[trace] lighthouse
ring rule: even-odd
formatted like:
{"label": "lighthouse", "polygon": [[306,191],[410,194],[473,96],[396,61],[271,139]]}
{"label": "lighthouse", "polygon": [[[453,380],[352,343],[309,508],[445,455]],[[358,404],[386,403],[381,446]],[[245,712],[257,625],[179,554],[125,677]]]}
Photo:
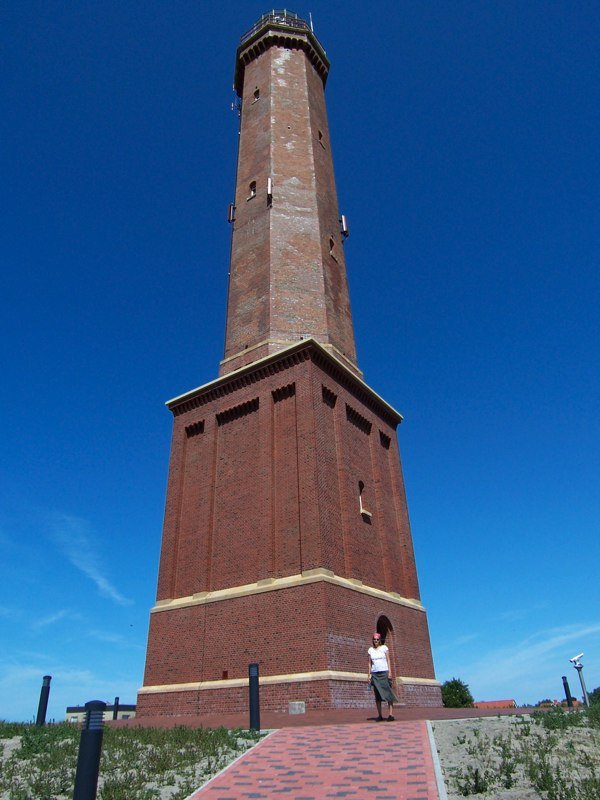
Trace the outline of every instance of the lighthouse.
{"label": "lighthouse", "polygon": [[286,712],[290,702],[304,702],[306,710],[371,707],[373,699],[366,683],[367,650],[373,631],[378,631],[389,648],[395,689],[401,705],[441,705],[440,686],[435,677],[425,608],[420,597],[397,438],[401,415],[368,385],[357,361],[344,251],[349,226],[338,204],[324,91],[331,64],[309,23],[289,11],[273,11],[263,16],[242,38],[236,52],[234,86],[239,98],[240,127],[235,194],[228,213],[232,235],[224,354],[213,381],[169,401],[173,430],[157,596],[151,614],[144,682],[138,696],[138,716],[217,714],[247,709],[249,663],[260,664],[262,708]]}

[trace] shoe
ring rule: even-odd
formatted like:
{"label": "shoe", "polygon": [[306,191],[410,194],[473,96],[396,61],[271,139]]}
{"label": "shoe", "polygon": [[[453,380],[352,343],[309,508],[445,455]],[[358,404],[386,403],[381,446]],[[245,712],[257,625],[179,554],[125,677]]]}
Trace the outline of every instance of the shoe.
{"label": "shoe", "polygon": [[383,716],[379,716],[375,718],[375,721],[378,722],[384,721],[384,720]]}
{"label": "shoe", "polygon": [[387,721],[395,721],[395,720],[394,716],[390,715],[387,717]]}

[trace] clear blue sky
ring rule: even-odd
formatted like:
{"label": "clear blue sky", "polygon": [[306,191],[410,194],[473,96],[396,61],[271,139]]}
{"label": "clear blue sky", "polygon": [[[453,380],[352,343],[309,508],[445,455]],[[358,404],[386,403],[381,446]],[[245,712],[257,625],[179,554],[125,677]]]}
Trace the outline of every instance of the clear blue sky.
{"label": "clear blue sky", "polygon": [[[447,2],[362,4],[318,1],[294,10],[309,16],[332,62],[327,97],[340,204],[352,227],[346,250],[359,358],[367,382],[406,417],[399,432],[423,600],[428,610],[437,676],[466,680],[477,699],[513,697],[522,702],[562,696],[561,674],[579,691],[568,657],[584,650],[588,688],[600,685],[598,272],[600,189],[599,6],[594,2]],[[149,610],[154,603],[171,427],[164,401],[215,378],[222,355],[230,233],[225,213],[233,192],[238,120],[231,110],[234,55],[239,37],[267,8],[260,3],[146,2],[39,2],[8,0],[2,11],[0,280],[2,371],[0,719],[32,719],[43,674],[53,674],[49,716],[61,719],[66,705],[97,698],[133,702],[142,680]]]}

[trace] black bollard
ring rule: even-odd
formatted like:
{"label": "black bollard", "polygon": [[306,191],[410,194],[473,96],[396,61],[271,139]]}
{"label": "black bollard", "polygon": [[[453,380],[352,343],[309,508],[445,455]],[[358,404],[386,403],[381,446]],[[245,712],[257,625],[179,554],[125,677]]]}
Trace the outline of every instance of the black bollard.
{"label": "black bollard", "polygon": [[84,726],[81,733],[73,800],[96,800],[98,778],[103,736],[104,718],[106,703],[102,701],[90,701],[85,704],[86,714]]}
{"label": "black bollard", "polygon": [[117,695],[114,700],[113,713],[112,720],[118,720],[119,702],[120,699]]}
{"label": "black bollard", "polygon": [[569,686],[568,681],[566,676],[562,676],[562,680],[566,698],[568,708],[573,708],[573,701]]}
{"label": "black bollard", "polygon": [[40,696],[36,720],[36,725],[41,726],[45,725],[47,708],[50,690],[50,683],[52,676],[47,675],[43,677],[43,683],[40,692]]}
{"label": "black bollard", "polygon": [[259,689],[259,663],[251,663],[249,667],[249,713],[250,719],[249,726],[251,730],[256,730],[260,731],[260,712]]}

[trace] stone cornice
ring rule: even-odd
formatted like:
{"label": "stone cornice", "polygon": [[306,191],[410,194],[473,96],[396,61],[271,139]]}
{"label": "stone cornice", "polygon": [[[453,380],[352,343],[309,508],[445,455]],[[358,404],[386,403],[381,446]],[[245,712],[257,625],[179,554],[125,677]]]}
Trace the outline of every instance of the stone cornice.
{"label": "stone cornice", "polygon": [[234,75],[234,88],[238,95],[242,95],[245,66],[272,46],[279,46],[291,49],[300,49],[304,51],[307,57],[325,84],[327,79],[330,63],[321,45],[312,31],[301,26],[295,26],[288,23],[280,24],[272,20],[267,20],[248,38],[243,40],[236,53],[236,63]]}
{"label": "stone cornice", "polygon": [[[264,676],[260,675],[260,684],[264,686],[280,684],[329,680],[366,682],[368,677],[366,673],[349,672],[334,670],[324,670],[322,671]],[[172,684],[150,685],[141,687],[139,691],[142,694],[152,694],[169,692],[202,691],[213,689],[226,689],[247,687],[249,683],[248,677],[235,679],[215,680]],[[394,679],[398,685],[423,685],[438,686],[442,685],[435,679],[404,676],[400,676]]]}
{"label": "stone cornice", "polygon": [[170,400],[166,404],[175,417],[261,380],[310,359],[341,385],[394,428],[402,421],[402,415],[384,400],[322,345],[310,337],[218,378],[206,384]]}
{"label": "stone cornice", "polygon": [[[261,341],[221,360],[220,366],[223,366],[241,357],[246,356],[256,350],[270,345],[274,345],[282,349],[286,348],[296,343],[288,340],[270,338]],[[319,342],[324,348],[362,379],[363,374],[356,364],[331,343]],[[249,364],[254,362],[247,362]]]}
{"label": "stone cornice", "polygon": [[328,583],[418,611],[426,611],[419,599],[406,598],[395,592],[390,592],[363,584],[361,580],[345,578],[335,575],[332,571],[322,568],[303,571],[301,574],[278,578],[269,578],[261,580],[255,583],[207,592],[202,592],[189,596],[159,600],[150,613],[158,613],[193,606],[226,601],[272,591],[279,591],[320,582]]}

